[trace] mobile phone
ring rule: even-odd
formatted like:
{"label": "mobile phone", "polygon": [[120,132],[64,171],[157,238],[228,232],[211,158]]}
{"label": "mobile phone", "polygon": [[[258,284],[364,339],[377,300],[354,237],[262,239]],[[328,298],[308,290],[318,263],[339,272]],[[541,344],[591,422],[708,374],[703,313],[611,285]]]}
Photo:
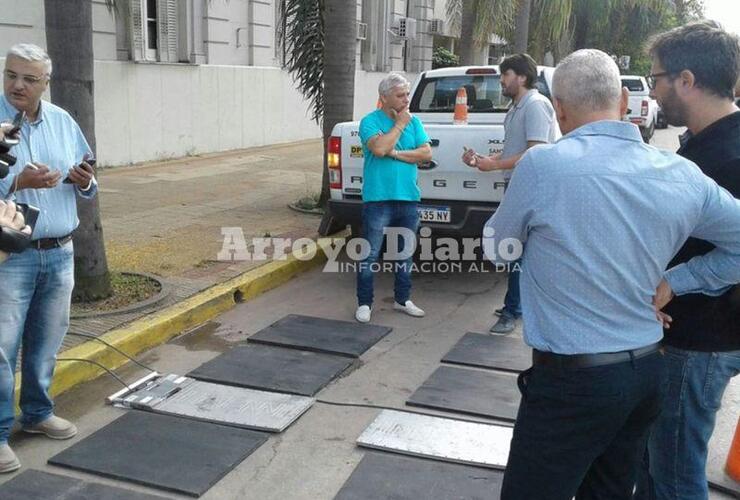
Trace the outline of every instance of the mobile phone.
{"label": "mobile phone", "polygon": [[[92,167],[94,167],[96,160],[94,159],[93,159],[82,160]],[[63,183],[67,184],[71,184],[74,182],[72,181],[71,181],[69,177],[68,177],[63,180]]]}
{"label": "mobile phone", "polygon": [[35,207],[21,203],[16,204],[17,210],[21,212],[24,217],[26,225],[34,229],[38,218],[39,213],[39,209]]}
{"label": "mobile phone", "polygon": [[13,136],[19,132],[22,126],[23,120],[25,119],[26,113],[25,111],[19,111],[15,116],[12,123],[13,127],[7,134]]}

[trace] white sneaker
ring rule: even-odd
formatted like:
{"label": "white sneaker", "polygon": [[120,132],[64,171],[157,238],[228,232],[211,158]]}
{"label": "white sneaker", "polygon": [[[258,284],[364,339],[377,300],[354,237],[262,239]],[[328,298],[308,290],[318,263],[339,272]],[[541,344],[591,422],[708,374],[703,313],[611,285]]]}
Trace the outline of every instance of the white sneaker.
{"label": "white sneaker", "polygon": [[9,473],[18,470],[21,466],[21,464],[17,457],[11,448],[6,444],[2,444],[0,447],[0,473]]}
{"label": "white sneaker", "polygon": [[416,317],[425,317],[425,311],[416,306],[411,300],[407,300],[404,306],[396,302],[394,304],[394,309],[405,313],[411,316]]}
{"label": "white sneaker", "polygon": [[355,315],[356,320],[361,323],[369,323],[371,316],[371,308],[366,305],[362,305],[357,308]]}

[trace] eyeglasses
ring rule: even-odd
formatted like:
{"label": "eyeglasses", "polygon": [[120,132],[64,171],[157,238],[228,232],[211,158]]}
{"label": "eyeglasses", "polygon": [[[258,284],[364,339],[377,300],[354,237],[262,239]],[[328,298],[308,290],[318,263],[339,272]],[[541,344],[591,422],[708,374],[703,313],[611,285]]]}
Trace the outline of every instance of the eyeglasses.
{"label": "eyeglasses", "polygon": [[669,76],[673,73],[665,71],[663,72],[652,74],[648,74],[645,78],[649,88],[653,91],[655,89],[656,81],[657,78],[665,76]]}
{"label": "eyeglasses", "polygon": [[14,72],[9,70],[5,70],[4,73],[5,78],[11,81],[15,81],[20,77],[26,85],[31,86],[36,85],[40,83],[45,81],[48,77],[46,75],[39,77],[32,75],[19,75]]}

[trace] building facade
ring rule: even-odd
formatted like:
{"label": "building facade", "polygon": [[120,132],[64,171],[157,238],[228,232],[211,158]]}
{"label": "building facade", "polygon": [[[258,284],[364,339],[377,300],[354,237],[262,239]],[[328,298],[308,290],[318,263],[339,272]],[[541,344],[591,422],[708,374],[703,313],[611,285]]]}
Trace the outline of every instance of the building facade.
{"label": "building facade", "polygon": [[[100,165],[120,165],[321,137],[320,127],[308,117],[308,104],[295,89],[292,78],[283,68],[284,54],[278,38],[282,0],[117,0],[111,11],[104,0],[93,0],[93,37],[95,64],[96,135]],[[455,34],[446,18],[445,0],[347,0],[348,7],[357,10],[355,119],[374,108],[378,83],[388,71],[406,72],[411,80],[420,72],[431,68],[434,46],[446,44],[454,48]],[[45,47],[44,0],[6,0],[0,27],[0,55],[15,43],[28,42]],[[487,63],[487,50],[481,53],[479,63]]]}

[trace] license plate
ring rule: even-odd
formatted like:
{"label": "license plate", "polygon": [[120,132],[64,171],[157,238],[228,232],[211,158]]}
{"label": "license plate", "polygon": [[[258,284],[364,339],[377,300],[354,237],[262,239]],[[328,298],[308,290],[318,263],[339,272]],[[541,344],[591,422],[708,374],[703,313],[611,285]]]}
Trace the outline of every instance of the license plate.
{"label": "license plate", "polygon": [[451,213],[449,207],[423,206],[419,206],[417,210],[421,222],[450,223],[451,221]]}

